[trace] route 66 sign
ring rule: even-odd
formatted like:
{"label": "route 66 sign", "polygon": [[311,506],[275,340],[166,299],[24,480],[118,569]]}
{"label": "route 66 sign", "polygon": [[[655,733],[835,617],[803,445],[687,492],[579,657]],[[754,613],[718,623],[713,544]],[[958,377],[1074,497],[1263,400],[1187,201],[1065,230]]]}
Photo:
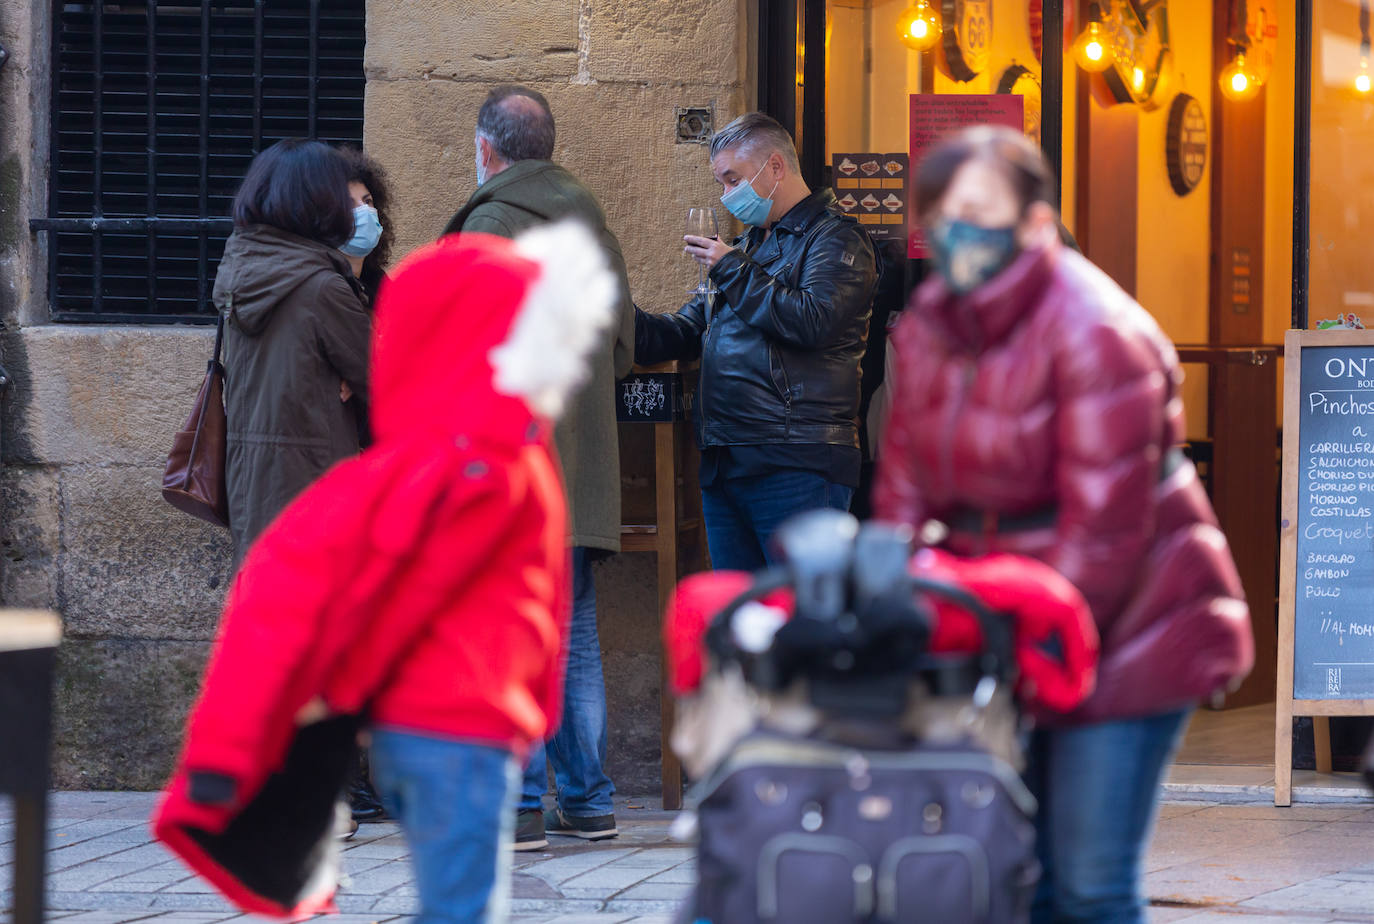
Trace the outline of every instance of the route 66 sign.
{"label": "route 66 sign", "polygon": [[987,69],[992,26],[992,0],[943,0],[942,13],[945,26],[942,37],[941,68],[951,79],[962,82],[970,81]]}

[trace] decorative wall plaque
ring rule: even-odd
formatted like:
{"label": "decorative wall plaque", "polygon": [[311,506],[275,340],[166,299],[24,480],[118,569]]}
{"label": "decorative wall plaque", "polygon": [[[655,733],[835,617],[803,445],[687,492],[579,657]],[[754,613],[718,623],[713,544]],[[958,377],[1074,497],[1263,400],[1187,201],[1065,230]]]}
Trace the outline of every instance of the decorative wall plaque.
{"label": "decorative wall plaque", "polygon": [[1185,196],[1196,188],[1204,176],[1207,156],[1208,134],[1206,118],[1198,99],[1186,94],[1178,94],[1171,104],[1166,133],[1166,158],[1168,173],[1172,187],[1178,195]]}
{"label": "decorative wall plaque", "polygon": [[961,82],[972,80],[987,69],[992,26],[992,0],[943,0],[942,11],[944,26],[941,43],[941,67],[951,79]]}

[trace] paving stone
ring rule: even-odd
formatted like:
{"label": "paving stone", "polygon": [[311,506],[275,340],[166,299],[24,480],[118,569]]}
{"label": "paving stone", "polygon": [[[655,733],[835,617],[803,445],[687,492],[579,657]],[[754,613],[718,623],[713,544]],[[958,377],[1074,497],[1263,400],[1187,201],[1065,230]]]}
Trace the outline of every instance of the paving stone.
{"label": "paving stone", "polygon": [[628,915],[614,913],[598,914],[564,914],[531,921],[527,924],[628,924],[632,920]]}
{"label": "paving stone", "polygon": [[50,876],[47,884],[51,891],[84,891],[115,878],[134,872],[145,867],[137,863],[130,863],[102,860],[72,867]]}
{"label": "paving stone", "polygon": [[1274,891],[1254,899],[1239,903],[1241,907],[1254,909],[1258,911],[1293,911],[1314,915],[1368,914],[1371,909],[1371,890],[1367,883],[1346,881],[1325,877]]}
{"label": "paving stone", "polygon": [[230,913],[236,910],[224,899],[216,894],[177,894],[159,893],[152,896],[152,907],[159,910],[180,911],[223,911]]}
{"label": "paving stone", "polygon": [[601,901],[585,899],[544,900],[539,899],[513,899],[510,904],[511,915],[552,914],[560,913],[567,914],[589,914],[601,912],[603,910]]}
{"label": "paving stone", "polygon": [[397,860],[404,860],[406,857],[387,859],[363,857],[355,857],[345,853],[341,862],[341,870],[343,875],[349,877],[360,875],[367,871]]}
{"label": "paving stone", "polygon": [[684,864],[654,875],[648,882],[657,883],[696,884],[697,876],[694,866],[688,864]]}
{"label": "paving stone", "polygon": [[[47,867],[50,873],[95,860],[113,856],[131,850],[131,846],[128,842],[110,841],[100,836],[83,842],[57,848],[50,848],[47,855]],[[154,860],[145,865],[153,865]]]}
{"label": "paving stone", "polygon": [[216,894],[216,889],[209,882],[197,876],[191,876],[165,883],[162,888],[151,890],[167,894]]}
{"label": "paving stone", "polygon": [[566,881],[608,864],[613,860],[625,855],[629,851],[603,851],[598,853],[576,854],[559,857],[518,866],[516,871],[537,877],[556,886],[560,886]]}
{"label": "paving stone", "polygon": [[670,883],[658,881],[641,883],[619,894],[616,900],[665,900],[679,903],[686,900],[691,893],[693,887],[688,884]]}
{"label": "paving stone", "polygon": [[560,890],[565,896],[589,898],[616,892],[626,889],[648,878],[652,871],[643,868],[603,866],[570,878],[560,884]]}
{"label": "paving stone", "polygon": [[[389,895],[373,899],[367,907],[371,912],[386,914],[411,915],[416,914],[419,909],[419,900],[413,897]],[[356,896],[360,899],[369,898],[366,896]]]}
{"label": "paving stone", "polygon": [[666,869],[695,857],[695,850],[690,848],[647,848],[615,860],[609,865],[619,867],[637,867]]}
{"label": "paving stone", "polygon": [[[129,922],[146,919],[152,916],[153,912],[146,911],[138,913],[134,913],[114,911],[79,911],[66,914],[60,919],[70,924],[125,924]],[[49,920],[55,919],[52,914],[47,914]]]}
{"label": "paving stone", "polygon": [[389,862],[364,871],[352,877],[346,890],[347,894],[370,895],[380,895],[409,882],[413,879],[413,872],[408,862]]}
{"label": "paving stone", "polygon": [[131,911],[151,909],[153,896],[149,894],[127,893],[106,893],[83,891],[49,891],[46,903],[50,908],[64,910],[99,911]]}
{"label": "paving stone", "polygon": [[[521,873],[512,873],[511,893],[513,897],[525,899],[557,899],[563,897],[561,893],[546,881],[537,877]],[[408,894],[417,894],[412,887],[402,887],[412,889]]]}
{"label": "paving stone", "polygon": [[409,849],[403,844],[385,843],[379,842],[361,843],[357,846],[348,848],[342,853],[345,861],[357,858],[363,858],[385,860],[403,859],[409,856]]}
{"label": "paving stone", "polygon": [[611,911],[626,912],[638,915],[655,914],[674,914],[680,906],[680,901],[674,900],[641,900],[613,899],[605,903],[604,910]]}

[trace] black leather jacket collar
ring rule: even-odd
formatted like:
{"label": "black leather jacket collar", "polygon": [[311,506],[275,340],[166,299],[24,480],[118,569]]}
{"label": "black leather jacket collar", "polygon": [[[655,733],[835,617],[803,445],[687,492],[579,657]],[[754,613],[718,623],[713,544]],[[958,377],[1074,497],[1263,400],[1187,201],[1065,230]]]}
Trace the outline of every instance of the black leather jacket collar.
{"label": "black leather jacket collar", "polygon": [[866,346],[871,301],[876,279],[875,257],[870,239],[854,220],[834,209],[834,195],[826,188],[810,195],[775,223],[773,235],[754,228],[734,242],[736,248],[719,261],[709,275],[720,291],[711,304],[699,296],[672,315],[637,314],[636,357],[641,364],[701,357],[701,376],[695,411],[700,447],[791,442],[857,446],[860,364]]}

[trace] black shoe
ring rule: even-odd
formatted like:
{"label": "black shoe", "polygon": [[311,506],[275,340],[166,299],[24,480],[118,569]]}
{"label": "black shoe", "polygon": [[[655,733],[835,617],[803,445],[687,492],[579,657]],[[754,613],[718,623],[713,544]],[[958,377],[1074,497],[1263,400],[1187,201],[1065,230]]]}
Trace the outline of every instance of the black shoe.
{"label": "black shoe", "polygon": [[543,811],[539,809],[518,810],[515,837],[514,850],[518,852],[542,850],[548,847],[548,841],[545,834],[544,815]]}
{"label": "black shoe", "polygon": [[385,814],[384,808],[379,798],[369,782],[364,778],[356,778],[350,782],[347,791],[347,797],[352,817],[356,821],[369,821],[382,818]]}
{"label": "black shoe", "polygon": [[619,836],[614,814],[584,817],[567,816],[560,809],[549,809],[543,816],[541,827],[551,834],[577,837],[588,840],[597,841]]}

